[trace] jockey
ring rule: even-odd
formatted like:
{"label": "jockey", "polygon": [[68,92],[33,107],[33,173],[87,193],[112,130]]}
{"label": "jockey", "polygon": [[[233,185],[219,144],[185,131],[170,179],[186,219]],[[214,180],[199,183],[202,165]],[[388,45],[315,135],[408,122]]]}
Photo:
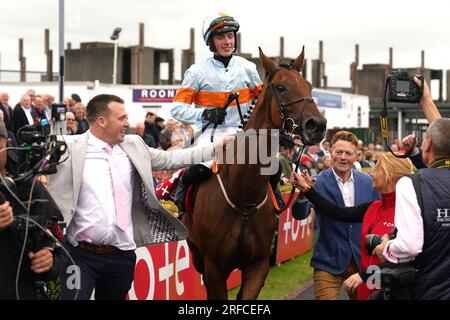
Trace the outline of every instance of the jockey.
{"label": "jockey", "polygon": [[[255,64],[241,57],[233,55],[236,50],[236,34],[239,29],[239,23],[232,17],[226,14],[219,13],[204,19],[202,28],[203,38],[210,50],[214,53],[212,57],[191,66],[185,73],[183,82],[174,99],[171,111],[172,117],[185,124],[194,124],[200,128],[207,122],[218,125],[215,134],[215,140],[226,134],[236,134],[241,121],[234,101],[225,112],[223,108],[231,92],[239,92],[239,102],[244,115],[247,111],[251,101],[257,97],[262,87],[262,82],[257,71]],[[175,202],[181,213],[185,211],[184,202],[188,188],[194,181],[201,182],[211,175],[212,161],[206,163],[187,167],[178,183],[175,193]],[[202,145],[209,142],[212,128],[208,128],[198,139],[197,144]]]}

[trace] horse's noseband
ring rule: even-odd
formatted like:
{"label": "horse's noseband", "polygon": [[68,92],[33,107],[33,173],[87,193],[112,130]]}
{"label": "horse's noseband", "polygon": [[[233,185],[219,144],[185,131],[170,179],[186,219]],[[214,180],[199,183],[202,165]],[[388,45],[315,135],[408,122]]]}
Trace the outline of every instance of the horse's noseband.
{"label": "horse's noseband", "polygon": [[[300,119],[300,123],[303,117],[303,112],[306,107],[308,103],[315,103],[315,102],[312,96],[308,96],[299,98],[292,101],[284,102],[281,98],[271,82],[275,74],[282,69],[291,70],[291,66],[283,64],[278,68],[274,71],[268,75],[267,82],[270,87],[272,91],[276,101],[279,107],[279,112],[280,116],[283,121],[282,125],[280,129],[283,133],[289,134],[289,135],[293,133],[296,128],[299,127],[292,118],[286,118],[285,114],[285,110],[287,106],[297,103],[303,102],[304,106],[301,112]],[[286,128],[285,124],[291,122],[292,122],[292,129],[289,133],[285,128]]]}

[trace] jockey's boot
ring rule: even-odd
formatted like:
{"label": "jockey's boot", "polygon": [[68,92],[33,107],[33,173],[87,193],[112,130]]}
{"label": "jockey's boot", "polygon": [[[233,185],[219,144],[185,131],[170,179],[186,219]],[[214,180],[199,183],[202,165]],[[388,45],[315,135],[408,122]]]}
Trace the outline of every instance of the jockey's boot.
{"label": "jockey's boot", "polygon": [[179,220],[186,211],[185,205],[185,201],[186,195],[190,186],[194,182],[199,183],[205,180],[209,177],[212,173],[211,169],[201,164],[197,164],[186,168],[183,173],[178,182],[174,195],[174,202],[179,211]]}
{"label": "jockey's boot", "polygon": [[280,164],[279,166],[279,170],[275,174],[271,176],[269,182],[271,186],[273,191],[279,208],[282,208],[285,204],[284,200],[279,187],[279,181],[282,173],[282,169]]}

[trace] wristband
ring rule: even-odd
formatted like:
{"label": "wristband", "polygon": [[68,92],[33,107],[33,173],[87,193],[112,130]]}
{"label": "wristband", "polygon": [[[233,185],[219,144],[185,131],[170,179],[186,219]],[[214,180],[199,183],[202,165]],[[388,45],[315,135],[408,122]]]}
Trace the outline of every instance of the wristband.
{"label": "wristband", "polygon": [[304,193],[310,190],[311,189],[311,185],[307,185],[306,187],[302,188],[301,192]]}

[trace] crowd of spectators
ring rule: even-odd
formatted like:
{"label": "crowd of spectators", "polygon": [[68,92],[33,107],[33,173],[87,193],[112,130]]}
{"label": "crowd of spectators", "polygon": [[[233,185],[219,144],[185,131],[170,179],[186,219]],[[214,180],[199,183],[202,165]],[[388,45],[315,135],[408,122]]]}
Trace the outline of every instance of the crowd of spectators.
{"label": "crowd of spectators", "polygon": [[[15,146],[21,142],[17,138],[17,132],[20,127],[38,123],[43,119],[50,120],[51,112],[51,105],[55,100],[54,96],[44,93],[38,94],[32,89],[28,89],[13,109],[9,103],[9,94],[5,92],[0,93],[0,115],[8,132],[8,145]],[[129,133],[139,135],[149,147],[165,150],[180,149],[189,145],[194,135],[194,129],[189,125],[185,125],[171,118],[165,119],[152,112],[147,112],[144,120],[135,124],[130,128]],[[302,142],[298,136],[294,141],[297,145],[287,146],[281,143],[279,151],[279,157],[282,174],[280,180],[281,185],[287,184],[300,156],[299,169],[306,169],[312,175],[316,175],[331,166],[330,147],[330,141],[325,140],[316,145],[306,147],[302,154],[298,145]],[[86,118],[86,108],[78,94],[74,93],[63,101],[67,108],[66,118],[67,122],[66,134],[72,135],[84,133],[90,128]],[[385,150],[378,138],[376,142],[371,141],[367,142],[360,140],[358,142],[357,159],[354,164],[354,168],[359,171],[368,172],[374,167],[380,154],[384,154]],[[394,139],[390,147],[394,151],[405,152],[400,139]],[[162,172],[157,174],[161,181],[168,177],[173,172]]]}
{"label": "crowd of spectators", "polygon": [[[330,147],[330,141],[324,140],[316,145],[306,147],[300,158],[299,170],[306,169],[310,175],[314,176],[325,170],[331,166]],[[381,143],[375,142],[365,142],[362,140],[358,140],[357,154],[357,158],[353,166],[358,171],[369,173],[376,163],[380,155],[387,151]],[[280,181],[282,185],[290,183],[288,182],[299,158],[301,149],[297,146],[290,147],[282,144],[280,148],[279,158],[282,169],[282,173]],[[394,139],[392,145],[390,146],[393,151],[397,152],[405,153],[406,150],[399,139]],[[296,138],[294,142],[299,143],[301,142],[300,138]]]}

